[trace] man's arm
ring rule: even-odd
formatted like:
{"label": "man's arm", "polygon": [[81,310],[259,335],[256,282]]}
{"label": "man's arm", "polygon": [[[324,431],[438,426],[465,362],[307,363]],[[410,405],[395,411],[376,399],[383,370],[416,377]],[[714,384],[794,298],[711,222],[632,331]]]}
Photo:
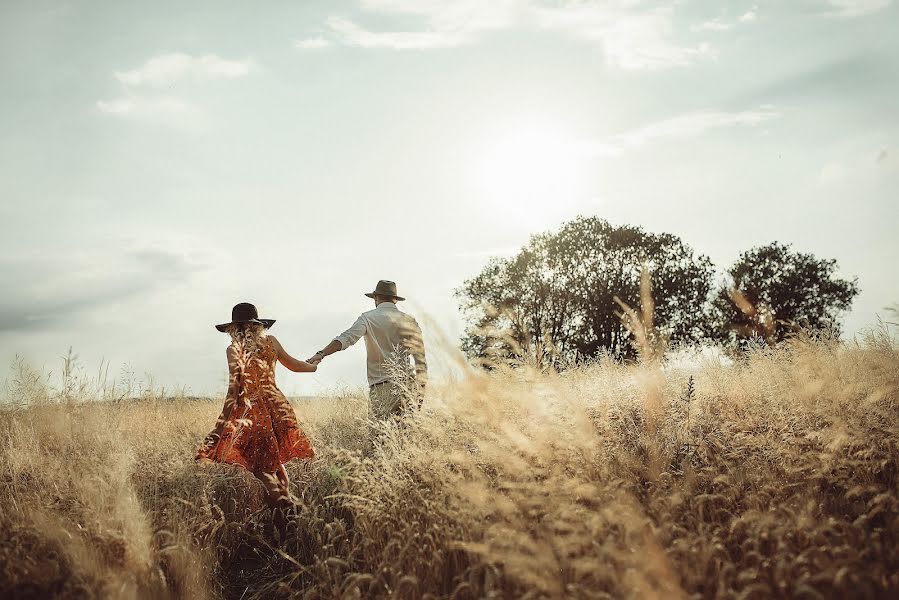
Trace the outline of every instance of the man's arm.
{"label": "man's arm", "polygon": [[317,352],[306,361],[312,364],[318,364],[327,356],[339,351],[343,349],[341,344],[337,339],[333,340],[321,350]]}
{"label": "man's arm", "polygon": [[339,351],[346,349],[356,343],[366,332],[366,323],[364,317],[360,316],[351,327],[333,340],[326,346],[306,361],[312,364],[318,364],[327,356]]}

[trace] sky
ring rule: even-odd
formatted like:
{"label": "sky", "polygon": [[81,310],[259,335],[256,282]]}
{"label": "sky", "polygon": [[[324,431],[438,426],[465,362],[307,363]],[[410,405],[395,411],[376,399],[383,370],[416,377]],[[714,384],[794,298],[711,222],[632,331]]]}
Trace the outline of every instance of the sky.
{"label": "sky", "polygon": [[[839,263],[841,276],[857,277],[861,291],[843,325],[849,336],[869,326],[899,298],[899,186],[899,8],[893,0],[682,1],[501,0],[210,1],[167,2],[3,0],[0,17],[0,367],[20,358],[54,373],[71,345],[88,376],[107,363],[110,378],[152,378],[155,385],[204,395],[224,392],[226,338],[211,326],[229,320],[231,305],[248,300],[277,322],[271,331],[292,354],[304,359],[346,328],[372,302],[363,296],[380,279],[396,280],[408,310],[421,320],[438,371],[445,340],[456,341],[464,327],[452,292],[494,256],[511,255],[532,236],[581,214],[678,235],[723,270],[748,248],[777,240]],[[289,395],[310,395],[365,385],[364,346],[328,358],[314,375],[279,370],[279,385]]]}

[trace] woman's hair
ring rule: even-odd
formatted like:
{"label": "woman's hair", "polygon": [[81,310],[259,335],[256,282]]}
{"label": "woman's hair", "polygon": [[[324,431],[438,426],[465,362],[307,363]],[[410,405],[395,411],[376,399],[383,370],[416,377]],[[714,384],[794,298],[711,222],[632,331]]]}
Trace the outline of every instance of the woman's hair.
{"label": "woman's hair", "polygon": [[254,353],[261,348],[262,340],[266,335],[265,328],[261,323],[239,323],[228,325],[227,332],[231,338],[234,345],[243,353]]}

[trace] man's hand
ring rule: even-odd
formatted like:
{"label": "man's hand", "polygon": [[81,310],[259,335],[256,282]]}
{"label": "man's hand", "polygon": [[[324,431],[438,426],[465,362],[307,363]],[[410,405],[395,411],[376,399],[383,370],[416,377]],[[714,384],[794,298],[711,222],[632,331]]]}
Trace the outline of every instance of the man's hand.
{"label": "man's hand", "polygon": [[324,358],[329,355],[342,350],[342,343],[336,339],[329,343],[326,347],[316,353],[305,362],[315,365],[321,363]]}

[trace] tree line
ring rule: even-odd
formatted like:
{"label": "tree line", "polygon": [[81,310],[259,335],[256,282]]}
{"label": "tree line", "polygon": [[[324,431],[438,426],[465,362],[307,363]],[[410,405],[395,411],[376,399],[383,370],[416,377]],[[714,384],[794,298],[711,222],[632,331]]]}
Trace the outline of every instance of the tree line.
{"label": "tree line", "polygon": [[[580,217],[563,225],[558,231],[536,235],[513,257],[491,259],[478,275],[465,281],[455,294],[468,321],[462,348],[472,357],[487,359],[532,356],[544,362],[563,364],[604,352],[618,359],[633,359],[637,352],[631,336],[633,326],[623,314],[630,308],[643,315],[652,314],[652,333],[668,343],[688,345],[713,344],[735,349],[749,339],[762,339],[771,344],[782,340],[799,328],[840,334],[839,318],[859,292],[857,281],[838,278],[836,260],[821,259],[776,242],[745,251],[717,282],[715,266],[674,234],[653,234],[633,226],[614,226],[598,217]],[[641,292],[641,281],[648,276],[652,298]]]}

